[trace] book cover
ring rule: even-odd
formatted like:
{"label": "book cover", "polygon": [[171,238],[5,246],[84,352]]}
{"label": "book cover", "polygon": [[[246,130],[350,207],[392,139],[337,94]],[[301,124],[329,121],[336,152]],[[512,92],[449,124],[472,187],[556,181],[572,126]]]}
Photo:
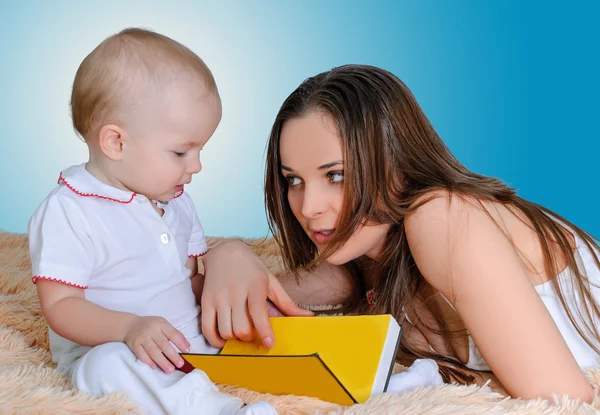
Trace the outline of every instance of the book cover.
{"label": "book cover", "polygon": [[344,405],[364,402],[372,396],[385,391],[392,371],[401,335],[401,328],[391,315],[370,316],[277,317],[271,319],[276,341],[275,346],[270,350],[264,347],[258,339],[253,342],[228,340],[220,353],[215,355],[181,353],[182,357],[193,367],[204,371],[216,383],[234,385],[264,393],[309,396]]}

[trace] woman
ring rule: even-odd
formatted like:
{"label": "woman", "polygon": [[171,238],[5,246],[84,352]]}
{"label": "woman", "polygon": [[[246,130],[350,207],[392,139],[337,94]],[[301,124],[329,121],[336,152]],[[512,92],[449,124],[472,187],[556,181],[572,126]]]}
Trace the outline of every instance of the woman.
{"label": "woman", "polygon": [[511,395],[526,398],[550,398],[556,393],[591,401],[594,394],[581,369],[597,365],[600,347],[597,321],[600,316],[598,305],[600,275],[599,248],[591,236],[551,211],[523,199],[499,180],[470,172],[448,151],[406,86],[391,73],[374,67],[349,65],[308,78],[285,101],[276,118],[268,145],[265,195],[270,225],[290,273],[277,281],[241,242],[222,244],[205,257],[206,281],[202,301],[204,334],[216,347],[231,336],[249,340],[258,332],[266,346],[273,344],[264,300],[268,297],[286,314],[299,314],[281,287],[299,304],[345,304],[345,311],[360,313],[390,313],[405,326],[399,360],[404,362],[417,357],[435,359],[445,380],[461,378],[460,369],[491,370]]}

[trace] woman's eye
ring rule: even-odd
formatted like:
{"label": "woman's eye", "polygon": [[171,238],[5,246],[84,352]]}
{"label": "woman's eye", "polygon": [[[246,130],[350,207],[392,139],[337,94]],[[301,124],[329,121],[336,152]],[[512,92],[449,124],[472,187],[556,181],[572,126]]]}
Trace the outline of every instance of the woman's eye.
{"label": "woman's eye", "polygon": [[335,183],[339,183],[343,182],[344,176],[344,175],[343,171],[333,171],[328,173],[328,177],[331,182]]}
{"label": "woman's eye", "polygon": [[286,176],[286,180],[287,180],[289,186],[292,187],[297,185],[301,183],[301,181],[299,177],[293,176],[289,175],[291,176]]}

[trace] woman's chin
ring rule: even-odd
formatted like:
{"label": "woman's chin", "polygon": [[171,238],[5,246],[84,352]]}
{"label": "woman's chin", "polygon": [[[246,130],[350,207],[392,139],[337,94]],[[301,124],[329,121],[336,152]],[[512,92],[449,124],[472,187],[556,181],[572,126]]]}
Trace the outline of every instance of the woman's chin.
{"label": "woman's chin", "polygon": [[335,253],[326,258],[324,258],[324,262],[325,261],[331,265],[338,266],[344,265],[354,259],[354,258],[347,256],[349,255],[344,255],[344,254],[343,250]]}
{"label": "woman's chin", "polygon": [[330,264],[330,265],[339,266],[343,265],[355,259],[362,254],[357,255],[357,254],[352,247],[345,244],[339,249],[328,257],[321,256],[327,250],[328,244],[322,244],[317,241],[313,240],[313,242],[317,249],[318,253],[322,260]]}

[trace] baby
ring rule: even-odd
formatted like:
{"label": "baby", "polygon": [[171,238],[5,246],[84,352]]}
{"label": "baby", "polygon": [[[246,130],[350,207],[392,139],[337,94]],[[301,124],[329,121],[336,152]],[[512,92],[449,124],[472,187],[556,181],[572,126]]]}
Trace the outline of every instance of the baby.
{"label": "baby", "polygon": [[71,100],[73,125],[90,150],[88,163],[70,167],[60,173],[57,186],[38,207],[29,223],[30,252],[33,275],[43,313],[48,322],[51,352],[58,369],[70,377],[74,386],[93,395],[124,391],[146,414],[277,414],[273,407],[263,402],[245,406],[241,400],[220,392],[202,371],[194,370],[188,374],[175,370],[184,364],[179,352],[212,353],[217,351],[207,344],[200,332],[199,303],[203,277],[198,272],[197,258],[207,252],[207,244],[191,198],[184,191],[184,187],[201,168],[199,153],[213,134],[221,119],[221,104],[214,78],[205,63],[189,49],[167,37],[147,30],[127,29],[105,40],[82,61],[74,81]]}

